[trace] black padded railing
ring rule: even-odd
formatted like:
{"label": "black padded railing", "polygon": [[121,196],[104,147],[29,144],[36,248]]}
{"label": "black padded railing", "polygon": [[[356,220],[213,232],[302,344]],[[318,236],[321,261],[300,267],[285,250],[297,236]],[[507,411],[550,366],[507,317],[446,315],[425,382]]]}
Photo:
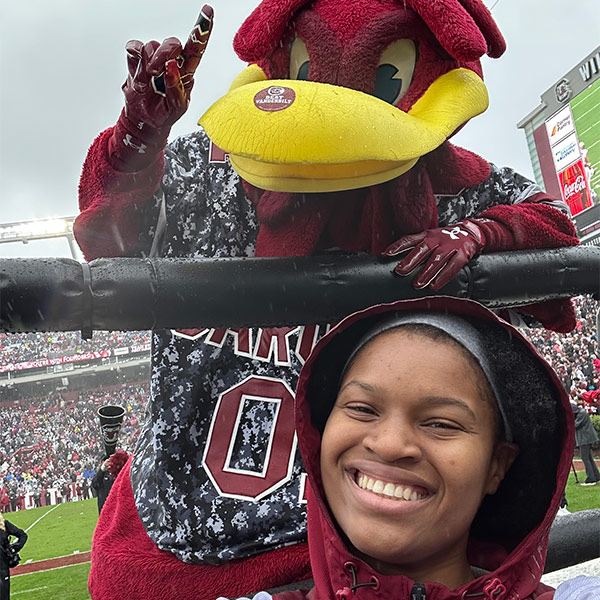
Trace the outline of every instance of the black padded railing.
{"label": "black padded railing", "polygon": [[600,558],[600,509],[590,509],[558,517],[553,524],[550,534],[549,544],[545,568],[545,572],[551,572],[595,559]]}
{"label": "black padded railing", "polygon": [[[355,311],[374,304],[434,294],[429,289],[418,291],[412,287],[412,277],[399,277],[391,272],[398,260],[368,255],[335,255],[330,257],[193,259],[99,259],[85,265],[69,259],[0,259],[0,330],[7,332],[50,331],[139,330],[162,328],[282,326],[303,323],[333,322]],[[597,294],[600,286],[600,247],[576,247],[546,251],[526,251],[479,256],[441,290],[440,294],[473,299],[492,308],[517,307],[537,302],[588,293]]]}

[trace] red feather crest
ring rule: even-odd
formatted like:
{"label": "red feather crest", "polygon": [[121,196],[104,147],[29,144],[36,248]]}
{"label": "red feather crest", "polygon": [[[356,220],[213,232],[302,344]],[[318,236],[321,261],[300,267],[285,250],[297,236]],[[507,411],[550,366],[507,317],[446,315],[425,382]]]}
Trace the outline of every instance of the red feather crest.
{"label": "red feather crest", "polygon": [[[501,57],[506,47],[504,39],[488,10],[481,0],[396,0],[398,5],[410,8],[421,17],[446,51],[459,62],[475,61],[486,54],[493,58]],[[283,37],[287,26],[293,19],[295,13],[309,4],[318,5],[320,0],[263,0],[246,20],[235,36],[234,47],[239,57],[244,61],[250,63],[261,61],[269,57]],[[335,3],[337,15],[344,5]],[[380,3],[376,0],[365,0],[367,2]]]}

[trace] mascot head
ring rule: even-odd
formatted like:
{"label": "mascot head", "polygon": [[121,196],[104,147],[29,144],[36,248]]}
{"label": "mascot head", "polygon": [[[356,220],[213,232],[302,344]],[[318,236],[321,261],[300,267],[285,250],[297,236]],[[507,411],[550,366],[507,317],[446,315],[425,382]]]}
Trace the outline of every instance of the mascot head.
{"label": "mascot head", "polygon": [[496,58],[505,51],[504,41],[482,0],[264,0],[244,23],[235,37],[235,50],[250,66],[236,78],[227,95],[215,103],[199,121],[212,141],[230,154],[231,163],[245,180],[262,189],[289,192],[326,192],[361,188],[389,181],[409,171],[421,157],[435,150],[470,119],[485,110],[489,103],[479,60],[485,54]]}

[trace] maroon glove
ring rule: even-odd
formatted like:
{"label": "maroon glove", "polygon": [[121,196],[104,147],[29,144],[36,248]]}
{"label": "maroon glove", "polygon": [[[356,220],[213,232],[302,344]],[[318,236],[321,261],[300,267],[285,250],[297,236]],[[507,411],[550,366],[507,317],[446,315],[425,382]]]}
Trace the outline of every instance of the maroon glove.
{"label": "maroon glove", "polygon": [[447,283],[468,263],[470,259],[482,252],[485,246],[485,235],[476,220],[469,219],[452,226],[426,230],[420,233],[405,236],[387,248],[383,254],[390,256],[394,256],[408,249],[413,250],[393,269],[398,275],[407,275],[421,265],[425,265],[414,281],[413,286],[418,290],[430,285],[432,290],[437,291]]}
{"label": "maroon glove", "polygon": [[109,141],[108,154],[112,166],[119,171],[132,172],[145,168],[152,163],[165,147],[171,127],[187,110],[194,81],[194,73],[203,55],[211,33],[213,21],[213,9],[205,4],[184,48],[177,38],[168,38],[162,44],[152,41],[144,44],[136,39],[127,43],[128,78],[122,87],[125,97],[125,105]]}

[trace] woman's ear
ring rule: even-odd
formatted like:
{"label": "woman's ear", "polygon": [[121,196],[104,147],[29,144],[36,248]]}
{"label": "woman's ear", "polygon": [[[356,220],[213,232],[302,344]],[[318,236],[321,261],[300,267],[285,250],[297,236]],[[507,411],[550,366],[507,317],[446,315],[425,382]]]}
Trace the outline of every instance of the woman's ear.
{"label": "woman's ear", "polygon": [[516,444],[504,441],[501,441],[496,444],[490,465],[487,482],[485,489],[485,493],[492,496],[497,490],[517,456],[519,452],[519,448]]}

